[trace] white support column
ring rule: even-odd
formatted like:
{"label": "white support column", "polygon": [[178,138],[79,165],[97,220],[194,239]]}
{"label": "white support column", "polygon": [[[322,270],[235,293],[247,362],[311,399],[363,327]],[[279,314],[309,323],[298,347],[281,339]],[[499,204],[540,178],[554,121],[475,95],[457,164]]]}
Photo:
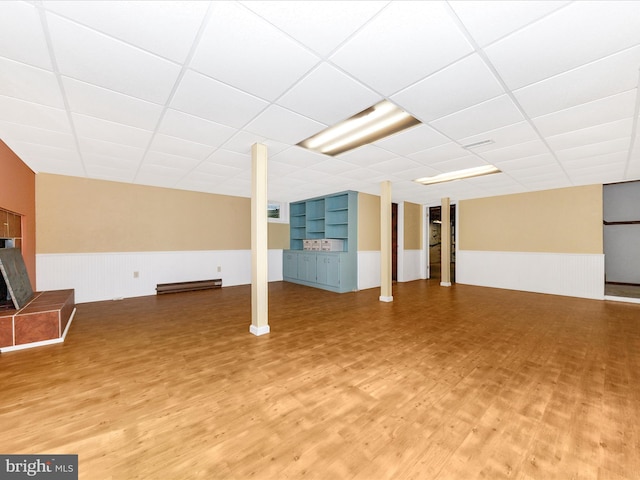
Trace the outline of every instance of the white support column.
{"label": "white support column", "polygon": [[447,197],[441,199],[441,281],[440,286],[451,286],[450,266],[451,254],[451,232],[450,209],[450,199]]}
{"label": "white support column", "polygon": [[252,280],[251,287],[252,321],[249,332],[259,337],[270,332],[268,321],[268,248],[267,235],[268,231],[267,208],[267,146],[255,143],[252,147],[252,186],[251,209],[251,235],[252,257]]}
{"label": "white support column", "polygon": [[380,225],[381,227],[381,292],[379,300],[385,302],[393,302],[392,289],[392,212],[391,181],[385,181],[381,183],[381,203],[380,207],[381,219]]}

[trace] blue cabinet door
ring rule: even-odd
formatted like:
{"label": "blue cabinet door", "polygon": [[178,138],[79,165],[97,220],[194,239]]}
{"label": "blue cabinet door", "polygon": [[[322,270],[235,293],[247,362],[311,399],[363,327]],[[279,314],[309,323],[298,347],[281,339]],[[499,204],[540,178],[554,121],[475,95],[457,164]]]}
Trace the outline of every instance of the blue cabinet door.
{"label": "blue cabinet door", "polygon": [[300,253],[298,259],[298,279],[310,282],[316,282],[317,271],[316,258],[316,253]]}
{"label": "blue cabinet door", "polygon": [[340,254],[317,254],[317,283],[334,287],[340,287],[341,280],[340,261]]}
{"label": "blue cabinet door", "polygon": [[298,279],[298,262],[299,252],[287,252],[284,254],[283,265],[283,275],[285,278]]}

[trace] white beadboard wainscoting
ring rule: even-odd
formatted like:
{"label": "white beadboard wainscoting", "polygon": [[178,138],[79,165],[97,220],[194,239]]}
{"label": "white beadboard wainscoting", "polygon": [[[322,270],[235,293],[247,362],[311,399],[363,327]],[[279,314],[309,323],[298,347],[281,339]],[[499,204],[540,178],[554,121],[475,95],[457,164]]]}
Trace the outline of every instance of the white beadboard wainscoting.
{"label": "white beadboard wainscoting", "polygon": [[580,254],[478,251],[458,250],[456,258],[456,283],[507,289],[597,299],[604,299],[604,254]]}
{"label": "white beadboard wainscoting", "polygon": [[[358,251],[358,290],[380,287],[381,254],[380,251]],[[426,278],[426,268],[420,268],[426,265],[426,256],[425,252],[418,250],[404,250],[398,249],[398,282],[406,282]]]}
{"label": "white beadboard wainscoting", "polygon": [[381,286],[380,280],[381,258],[380,251],[358,251],[358,273],[357,284],[358,290],[362,290]]}
{"label": "white beadboard wainscoting", "polygon": [[[217,250],[207,251],[134,252],[59,254],[36,254],[36,287],[38,291],[75,288],[75,298],[77,303],[154,295],[156,284],[221,278],[223,287],[251,283],[251,250]],[[268,250],[268,269],[269,281],[282,281],[282,250]]]}
{"label": "white beadboard wainscoting", "polygon": [[[421,268],[424,264],[426,267],[426,254],[420,250],[403,250],[402,257],[399,251],[398,258],[398,281],[405,282],[426,278],[426,268]],[[402,271],[401,268],[401,263],[402,265]]]}

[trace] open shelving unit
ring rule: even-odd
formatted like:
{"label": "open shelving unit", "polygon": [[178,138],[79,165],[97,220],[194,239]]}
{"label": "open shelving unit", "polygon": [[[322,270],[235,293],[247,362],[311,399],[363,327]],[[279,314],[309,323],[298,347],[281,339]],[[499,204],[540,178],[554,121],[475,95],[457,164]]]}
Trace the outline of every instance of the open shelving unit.
{"label": "open shelving unit", "polygon": [[[283,276],[285,281],[321,288],[339,293],[357,290],[357,191],[347,191],[295,202],[290,205],[290,250],[285,250],[283,257]],[[318,247],[314,250],[304,250],[305,240],[327,240],[342,240],[343,251],[324,251]]]}

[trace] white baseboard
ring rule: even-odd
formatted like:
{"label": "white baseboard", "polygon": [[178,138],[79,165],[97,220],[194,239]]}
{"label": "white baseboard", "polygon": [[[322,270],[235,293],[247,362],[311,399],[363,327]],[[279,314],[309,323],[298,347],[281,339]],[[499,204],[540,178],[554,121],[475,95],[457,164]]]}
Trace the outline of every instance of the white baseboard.
{"label": "white baseboard", "polygon": [[393,300],[393,296],[380,296],[379,299],[379,301],[384,302],[392,302]]}

